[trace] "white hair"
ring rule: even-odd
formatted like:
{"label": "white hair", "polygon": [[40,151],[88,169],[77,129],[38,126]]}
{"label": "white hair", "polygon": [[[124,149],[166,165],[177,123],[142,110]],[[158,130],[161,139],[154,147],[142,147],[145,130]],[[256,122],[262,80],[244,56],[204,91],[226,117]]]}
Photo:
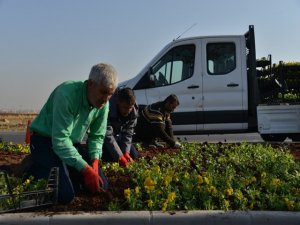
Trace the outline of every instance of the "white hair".
{"label": "white hair", "polygon": [[116,88],[118,83],[118,79],[117,72],[113,66],[109,64],[101,63],[94,65],[91,69],[89,76],[89,79],[97,83],[97,84],[101,84],[109,88]]}

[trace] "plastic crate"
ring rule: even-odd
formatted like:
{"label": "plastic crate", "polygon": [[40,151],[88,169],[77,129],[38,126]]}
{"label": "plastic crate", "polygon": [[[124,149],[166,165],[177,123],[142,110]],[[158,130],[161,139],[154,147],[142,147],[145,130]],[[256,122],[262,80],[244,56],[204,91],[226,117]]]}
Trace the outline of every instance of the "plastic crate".
{"label": "plastic crate", "polygon": [[0,176],[4,177],[5,182],[6,184],[7,194],[0,195],[0,213],[7,212],[18,211],[24,209],[33,208],[43,206],[57,204],[58,189],[59,167],[53,167],[50,171],[46,187],[44,190],[31,191],[14,194],[13,195],[12,190],[8,175],[7,175],[6,171],[0,171]]}

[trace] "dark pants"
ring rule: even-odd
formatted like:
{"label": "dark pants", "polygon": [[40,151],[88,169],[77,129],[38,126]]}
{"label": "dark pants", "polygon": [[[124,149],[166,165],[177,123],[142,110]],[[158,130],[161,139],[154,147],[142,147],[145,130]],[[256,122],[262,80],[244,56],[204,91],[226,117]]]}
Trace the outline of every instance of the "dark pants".
{"label": "dark pants", "polygon": [[[31,175],[35,177],[35,179],[48,179],[49,173],[52,167],[59,167],[59,175],[58,198],[58,202],[63,203],[69,203],[75,197],[75,193],[80,190],[83,185],[83,177],[81,173],[74,168],[67,166],[53,151],[51,138],[45,137],[38,135],[31,135],[30,147],[33,163],[31,167],[28,172],[28,175]],[[84,160],[90,163],[90,159],[88,158],[88,154],[87,149],[80,144],[74,144],[74,146],[82,156]],[[108,180],[104,173],[99,165],[99,175],[102,179],[104,184],[104,189],[108,189]]]}
{"label": "dark pants", "polygon": [[134,140],[136,142],[141,142],[147,145],[148,144],[153,144],[157,141],[161,140],[161,141],[165,142],[171,146],[174,144],[174,137],[172,127],[172,122],[170,121],[165,121],[165,125],[163,126],[156,125],[148,122],[142,115],[140,118],[139,116],[138,122],[135,129],[136,135],[135,133]]}
{"label": "dark pants", "polygon": [[[105,145],[103,145],[103,149],[102,160],[105,162],[116,162],[117,160],[116,161],[117,156],[115,155],[118,153],[113,152],[112,153],[110,149],[105,148]],[[132,159],[136,159],[138,156],[138,152],[132,143],[130,150],[130,153],[129,153]]]}

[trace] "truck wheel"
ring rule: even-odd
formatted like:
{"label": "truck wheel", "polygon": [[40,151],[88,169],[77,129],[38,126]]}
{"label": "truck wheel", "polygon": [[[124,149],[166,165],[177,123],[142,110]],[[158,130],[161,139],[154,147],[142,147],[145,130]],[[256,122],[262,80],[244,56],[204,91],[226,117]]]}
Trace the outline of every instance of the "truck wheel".
{"label": "truck wheel", "polygon": [[264,141],[269,142],[282,142],[286,139],[286,135],[284,134],[260,134],[261,137]]}

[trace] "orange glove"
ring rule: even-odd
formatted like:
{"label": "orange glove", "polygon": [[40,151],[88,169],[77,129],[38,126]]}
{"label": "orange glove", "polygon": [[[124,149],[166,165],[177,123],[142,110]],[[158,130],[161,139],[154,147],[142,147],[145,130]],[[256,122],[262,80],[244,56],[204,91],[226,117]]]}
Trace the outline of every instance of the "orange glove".
{"label": "orange glove", "polygon": [[98,173],[99,159],[94,159],[91,164],[92,164],[92,167],[97,174],[98,174]]}
{"label": "orange glove", "polygon": [[103,182],[100,176],[94,170],[91,166],[87,165],[86,165],[83,170],[82,173],[83,173],[84,183],[87,188],[91,193],[95,193],[100,191],[100,187],[99,183],[100,183],[102,187],[103,183]]}
{"label": "orange glove", "polygon": [[129,164],[127,160],[123,154],[121,157],[120,155],[119,161],[119,165],[123,167],[127,167]]}
{"label": "orange glove", "polygon": [[128,152],[126,152],[125,151],[124,156],[128,162],[132,162],[135,160],[133,160]]}

